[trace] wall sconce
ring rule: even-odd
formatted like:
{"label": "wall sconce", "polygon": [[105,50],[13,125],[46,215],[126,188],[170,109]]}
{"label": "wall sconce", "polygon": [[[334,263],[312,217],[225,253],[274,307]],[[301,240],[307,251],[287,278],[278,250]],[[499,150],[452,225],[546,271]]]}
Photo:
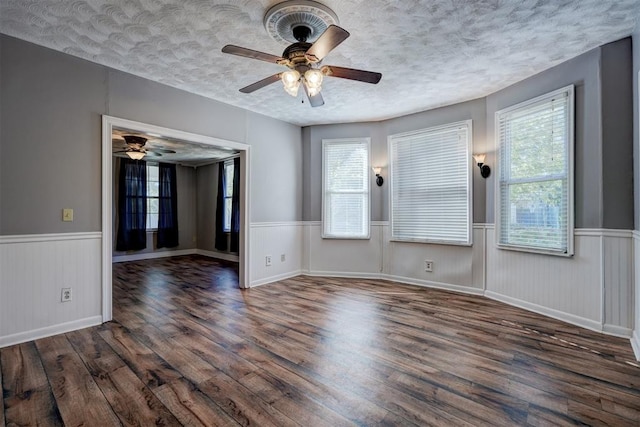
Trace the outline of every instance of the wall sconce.
{"label": "wall sconce", "polygon": [[484,154],[475,154],[477,155],[473,155],[474,160],[476,161],[479,168],[480,168],[480,172],[482,177],[485,178],[489,177],[490,175],[491,170],[489,166],[485,164],[484,163],[486,155]]}
{"label": "wall sconce", "polygon": [[384,181],[383,177],[380,175],[382,168],[382,167],[377,166],[379,167],[372,167],[374,173],[376,177],[376,183],[378,186],[382,186]]}

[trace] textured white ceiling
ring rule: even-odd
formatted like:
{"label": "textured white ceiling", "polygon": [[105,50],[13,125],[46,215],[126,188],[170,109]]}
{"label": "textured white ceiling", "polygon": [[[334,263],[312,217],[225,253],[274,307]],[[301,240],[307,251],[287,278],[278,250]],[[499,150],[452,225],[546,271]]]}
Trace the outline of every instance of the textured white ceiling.
{"label": "textured white ceiling", "polygon": [[379,120],[481,97],[603,44],[630,35],[640,14],[640,0],[413,0],[389,1],[381,0],[320,0],[337,13],[341,25],[352,35],[325,58],[324,63],[381,72],[384,76],[378,86],[328,77],[323,85],[324,106],[312,109],[308,103],[287,95],[278,82],[251,94],[241,94],[238,89],[284,69],[277,65],[220,53],[222,46],[230,43],[280,56],[286,46],[270,39],[263,26],[263,14],[279,0],[0,0],[0,32],[92,61],[298,125]]}

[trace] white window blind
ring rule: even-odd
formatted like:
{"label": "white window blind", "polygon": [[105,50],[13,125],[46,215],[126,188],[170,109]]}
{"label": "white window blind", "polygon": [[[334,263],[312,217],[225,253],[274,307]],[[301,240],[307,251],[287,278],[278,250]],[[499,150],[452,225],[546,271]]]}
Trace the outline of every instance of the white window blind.
{"label": "white window blind", "polygon": [[573,85],[497,112],[496,123],[499,146],[498,235],[498,245],[506,248],[567,255],[573,255],[573,95]]}
{"label": "white window blind", "polygon": [[369,238],[369,218],[370,212],[369,203],[369,150],[370,142],[368,137],[358,139],[323,140],[323,238]]}
{"label": "white window blind", "polygon": [[392,236],[393,240],[419,241],[467,245],[471,244],[471,194],[470,190],[471,174],[471,120],[412,132],[389,136],[391,167],[391,216]]}

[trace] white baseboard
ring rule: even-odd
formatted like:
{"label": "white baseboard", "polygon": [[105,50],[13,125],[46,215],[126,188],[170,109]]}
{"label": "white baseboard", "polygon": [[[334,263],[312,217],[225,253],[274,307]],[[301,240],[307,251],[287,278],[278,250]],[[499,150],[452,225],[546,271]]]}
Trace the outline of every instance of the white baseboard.
{"label": "white baseboard", "polygon": [[114,263],[143,260],[152,259],[164,258],[169,257],[189,255],[193,255],[197,253],[197,249],[187,249],[183,250],[163,251],[136,254],[113,256],[111,261]]}
{"label": "white baseboard", "polygon": [[418,279],[399,276],[389,275],[381,273],[343,272],[328,271],[309,271],[301,273],[308,276],[329,277],[348,278],[371,279],[387,280],[395,282],[425,287],[454,291],[462,293],[477,295],[483,295],[483,290],[479,288],[474,288],[460,285],[456,285],[430,281],[426,281]]}
{"label": "white baseboard", "polygon": [[485,296],[492,299],[514,306],[521,308],[559,320],[582,327],[598,332],[605,332],[600,322],[574,315],[525,301],[514,298],[490,291],[485,291]]}
{"label": "white baseboard", "polygon": [[93,316],[86,318],[77,320],[33,330],[10,335],[2,337],[0,337],[0,348],[22,343],[59,334],[102,324],[102,316]]}
{"label": "white baseboard", "polygon": [[299,270],[297,271],[289,272],[261,279],[256,280],[251,282],[251,287],[255,287],[267,284],[301,275],[303,273]]}
{"label": "white baseboard", "polygon": [[221,252],[214,251],[210,251],[198,249],[194,252],[199,255],[233,262],[239,262],[239,256],[233,254]]}
{"label": "white baseboard", "polygon": [[476,288],[468,286],[457,285],[444,283],[441,282],[429,281],[418,279],[392,275],[385,275],[381,274],[378,278],[382,279],[407,284],[430,288],[445,290],[474,295],[483,295],[484,291],[480,288]]}
{"label": "white baseboard", "polygon": [[301,273],[307,276],[316,277],[329,277],[344,278],[367,279],[382,279],[382,275],[379,273],[348,272],[332,271],[305,271]]}
{"label": "white baseboard", "polygon": [[635,330],[630,341],[631,341],[632,348],[634,352],[635,356],[638,361],[640,361],[640,332],[639,330]]}
{"label": "white baseboard", "polygon": [[616,325],[604,324],[601,331],[606,333],[606,334],[623,338],[631,338],[633,334],[633,330],[632,329]]}

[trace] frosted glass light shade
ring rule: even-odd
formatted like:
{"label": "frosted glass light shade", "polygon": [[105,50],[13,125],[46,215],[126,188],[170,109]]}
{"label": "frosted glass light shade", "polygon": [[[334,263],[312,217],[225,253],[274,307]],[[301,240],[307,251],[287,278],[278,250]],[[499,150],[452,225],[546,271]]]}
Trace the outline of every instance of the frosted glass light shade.
{"label": "frosted glass light shade", "polygon": [[304,73],[305,84],[308,90],[310,96],[317,95],[321,90],[321,86],[323,79],[323,75],[321,71],[317,69],[309,69]]}
{"label": "frosted glass light shade", "polygon": [[126,153],[130,158],[134,160],[138,160],[142,159],[145,155],[145,152],[131,151],[126,152]]}
{"label": "frosted glass light shade", "polygon": [[486,154],[476,154],[472,156],[476,162],[477,163],[481,163],[483,164],[485,162]]}
{"label": "frosted glass light shade", "polygon": [[297,96],[298,91],[300,83],[300,73],[295,70],[290,70],[282,73],[281,79],[283,83],[285,91],[292,96]]}

